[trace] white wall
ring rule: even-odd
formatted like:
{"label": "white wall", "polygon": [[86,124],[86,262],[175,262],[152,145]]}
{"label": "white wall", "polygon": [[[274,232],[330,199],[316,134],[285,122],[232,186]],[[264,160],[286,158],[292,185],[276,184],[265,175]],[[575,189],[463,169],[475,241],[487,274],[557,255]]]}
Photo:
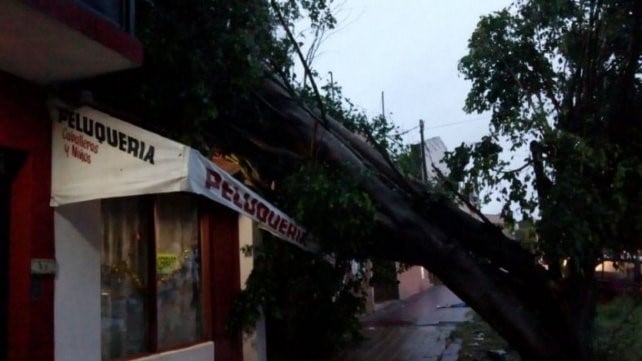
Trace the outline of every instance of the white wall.
{"label": "white wall", "polygon": [[[249,218],[245,216],[239,215],[239,246],[242,250],[245,247],[254,245],[255,239],[254,241],[255,235],[258,231],[255,226],[254,222]],[[244,290],[246,281],[250,274],[253,268],[253,258],[251,255],[247,258],[241,250],[239,259],[240,267],[240,288]]]}
{"label": "white wall", "polygon": [[[263,317],[257,323],[254,332],[243,335],[243,361],[264,361],[267,359],[266,350],[266,345],[265,322]],[[260,244],[260,233],[255,222],[246,216],[239,215],[239,247],[243,248],[245,246]],[[240,275],[241,289],[246,288],[246,282],[253,268],[254,260],[252,256],[246,256],[241,250],[239,259],[240,265]]]}
{"label": "white wall", "polygon": [[58,270],[55,281],[54,296],[54,344],[56,361],[93,360],[100,361],[101,355],[100,282],[100,248],[102,233],[99,200],[57,207],[54,212],[55,248]]}

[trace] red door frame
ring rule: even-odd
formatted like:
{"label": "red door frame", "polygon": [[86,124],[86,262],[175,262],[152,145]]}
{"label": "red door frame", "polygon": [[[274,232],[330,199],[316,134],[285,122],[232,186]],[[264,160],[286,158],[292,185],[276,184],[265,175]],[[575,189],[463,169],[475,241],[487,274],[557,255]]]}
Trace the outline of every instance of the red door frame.
{"label": "red door frame", "polygon": [[10,211],[9,270],[8,320],[0,322],[7,322],[8,336],[8,361],[29,360],[53,360],[54,347],[53,328],[53,300],[54,276],[42,276],[33,279],[30,273],[30,259],[35,258],[54,258],[53,211],[49,206],[51,171],[51,124],[46,110],[45,101],[46,97],[42,90],[14,77],[0,73],[0,146],[24,152],[25,159],[12,184],[11,191]]}
{"label": "red door frame", "polygon": [[222,206],[217,205],[212,207],[209,213],[210,228],[210,267],[211,271],[210,281],[212,312],[212,337],[214,341],[215,360],[242,361],[242,340],[240,336],[229,337],[226,332],[225,326],[235,298],[241,291],[240,282],[240,269],[239,226],[237,213]]}

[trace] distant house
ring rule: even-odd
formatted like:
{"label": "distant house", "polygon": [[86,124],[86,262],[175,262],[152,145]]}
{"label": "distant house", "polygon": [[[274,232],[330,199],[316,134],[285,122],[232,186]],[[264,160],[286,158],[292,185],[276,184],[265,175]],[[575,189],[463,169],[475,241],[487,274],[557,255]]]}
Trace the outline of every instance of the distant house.
{"label": "distant house", "polygon": [[422,266],[413,266],[405,268],[394,262],[390,262],[388,266],[392,268],[392,272],[397,272],[396,279],[396,283],[392,282],[375,284],[367,287],[366,292],[366,312],[371,312],[387,305],[390,301],[399,300],[403,300],[428,289],[438,283],[439,281]]}
{"label": "distant house", "polygon": [[447,152],[447,148],[440,137],[433,137],[425,140],[425,151],[424,156],[426,164],[427,178],[429,180],[438,178],[438,173],[434,168],[438,169],[441,174],[447,176],[450,172],[444,161],[445,153]]}

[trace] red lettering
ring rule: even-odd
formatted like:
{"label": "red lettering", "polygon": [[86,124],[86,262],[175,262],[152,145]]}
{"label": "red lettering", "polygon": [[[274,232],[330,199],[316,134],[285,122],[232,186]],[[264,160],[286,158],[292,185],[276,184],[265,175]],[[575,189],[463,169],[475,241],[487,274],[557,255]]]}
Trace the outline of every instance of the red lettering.
{"label": "red lettering", "polygon": [[223,198],[229,201],[233,200],[232,199],[231,197],[234,191],[233,189],[228,182],[224,180],[222,183],[222,190],[221,194]]}
{"label": "red lettering", "polygon": [[287,232],[287,236],[293,239],[295,239],[297,232],[297,227],[292,223],[290,223]]}
{"label": "red lettering", "polygon": [[290,225],[288,221],[284,218],[281,218],[281,220],[278,229],[279,232],[285,235],[287,234],[287,231]]}
{"label": "red lettering", "polygon": [[84,152],[79,148],[74,145],[72,145],[72,156],[82,161],[83,162],[90,164],[91,162],[91,156],[88,154]]}
{"label": "red lettering", "polygon": [[245,193],[247,194],[244,194],[244,199],[245,203],[243,209],[251,215],[254,216],[256,209],[256,205],[257,201],[258,200],[254,199],[249,200],[249,194]]}
{"label": "red lettering", "polygon": [[243,209],[243,204],[242,202],[241,204],[239,191],[235,186],[234,190],[235,192],[233,198],[233,202],[239,209]]}
{"label": "red lettering", "polygon": [[271,228],[275,230],[278,230],[279,223],[281,219],[282,218],[278,215],[272,210],[271,209],[268,218],[268,223]]}
{"label": "red lettering", "polygon": [[209,189],[209,188],[220,189],[221,182],[222,178],[220,174],[217,172],[211,169],[207,168],[207,175],[205,183],[205,187]]}
{"label": "red lettering", "polygon": [[259,201],[257,207],[257,217],[261,222],[265,223],[267,219],[269,212],[269,210],[266,205]]}

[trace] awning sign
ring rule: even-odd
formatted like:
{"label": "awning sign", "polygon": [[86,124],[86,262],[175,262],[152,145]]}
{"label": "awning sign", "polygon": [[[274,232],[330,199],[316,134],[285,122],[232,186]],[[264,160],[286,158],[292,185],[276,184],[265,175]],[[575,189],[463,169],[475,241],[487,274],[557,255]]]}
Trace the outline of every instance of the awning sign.
{"label": "awning sign", "polygon": [[75,109],[58,100],[52,100],[49,104],[53,127],[52,136],[52,190],[51,205],[55,206],[95,199],[181,191],[199,194],[249,217],[258,222],[262,228],[306,250],[315,251],[314,245],[304,243],[304,230],[289,217],[195,150],[187,146],[163,137],[86,106]]}

